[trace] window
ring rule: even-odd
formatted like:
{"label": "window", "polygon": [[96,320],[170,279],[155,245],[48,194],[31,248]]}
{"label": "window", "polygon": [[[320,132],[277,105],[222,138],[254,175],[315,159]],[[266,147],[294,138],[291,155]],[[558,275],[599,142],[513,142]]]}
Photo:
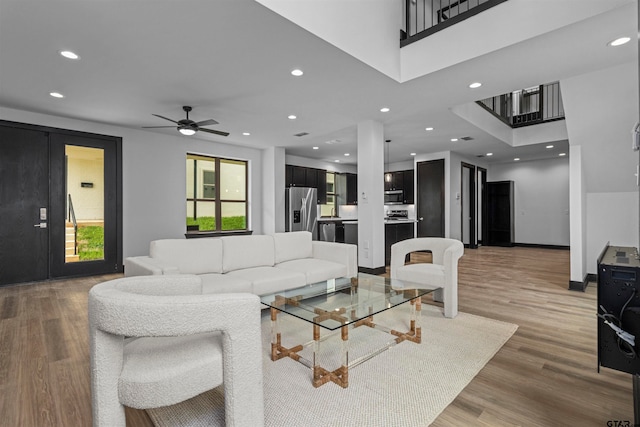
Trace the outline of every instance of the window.
{"label": "window", "polygon": [[245,161],[216,158],[197,155],[187,154],[186,165],[187,174],[186,187],[187,219],[186,217],[187,232],[247,230],[247,208],[247,162]]}

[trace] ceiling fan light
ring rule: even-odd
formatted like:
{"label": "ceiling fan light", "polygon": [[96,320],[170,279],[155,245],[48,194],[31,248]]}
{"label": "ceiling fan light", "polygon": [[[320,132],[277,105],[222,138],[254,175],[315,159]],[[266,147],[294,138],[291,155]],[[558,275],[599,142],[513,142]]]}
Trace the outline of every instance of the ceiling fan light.
{"label": "ceiling fan light", "polygon": [[194,135],[197,132],[193,129],[189,128],[180,128],[178,129],[181,134],[188,136]]}

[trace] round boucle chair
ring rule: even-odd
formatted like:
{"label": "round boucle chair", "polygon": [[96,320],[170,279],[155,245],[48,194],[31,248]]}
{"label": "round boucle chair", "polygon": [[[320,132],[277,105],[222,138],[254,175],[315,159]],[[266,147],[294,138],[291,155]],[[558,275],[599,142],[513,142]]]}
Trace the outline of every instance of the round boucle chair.
{"label": "round boucle chair", "polygon": [[[443,302],[445,318],[454,318],[458,312],[458,290],[457,269],[458,261],[464,252],[464,245],[459,240],[444,238],[426,237],[403,240],[392,245],[391,250],[390,275],[392,279],[404,280],[416,283],[443,288],[433,293],[434,301]],[[405,255],[417,251],[430,251],[432,255],[432,263],[417,263],[405,265]]]}
{"label": "round boucle chair", "polygon": [[202,294],[200,278],[192,275],[176,276],[143,276],[118,279],[96,285],[89,292],[91,383],[94,426],[126,426],[124,405],[139,409],[145,409],[171,405],[188,399],[224,383],[226,426],[263,426],[263,396],[260,315],[260,300],[254,294]]}

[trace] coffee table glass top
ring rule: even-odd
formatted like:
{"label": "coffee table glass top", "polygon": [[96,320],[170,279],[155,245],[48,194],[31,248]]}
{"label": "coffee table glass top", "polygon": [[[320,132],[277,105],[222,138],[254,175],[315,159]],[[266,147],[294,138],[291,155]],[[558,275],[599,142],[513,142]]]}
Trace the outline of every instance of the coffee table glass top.
{"label": "coffee table glass top", "polygon": [[361,273],[356,278],[341,278],[309,285],[261,297],[261,303],[329,330],[334,330],[358,321],[439,289],[439,287],[431,287],[420,284]]}

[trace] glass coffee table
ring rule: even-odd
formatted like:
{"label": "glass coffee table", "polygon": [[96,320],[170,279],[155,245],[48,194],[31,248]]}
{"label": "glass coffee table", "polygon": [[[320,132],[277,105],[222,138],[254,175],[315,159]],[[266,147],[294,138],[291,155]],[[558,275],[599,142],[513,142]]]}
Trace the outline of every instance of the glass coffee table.
{"label": "glass coffee table", "polygon": [[[441,288],[435,286],[431,288],[409,282],[361,273],[357,277],[334,279],[262,297],[261,302],[270,307],[271,323],[271,358],[274,362],[287,356],[313,369],[313,387],[318,387],[330,381],[336,383],[344,388],[348,387],[348,370],[403,341],[421,342],[421,297]],[[354,360],[349,360],[349,329],[365,326],[389,333],[392,339],[379,348]],[[311,323],[313,328],[313,337],[311,341],[288,348],[283,346],[279,322],[279,313],[285,313]],[[331,372],[319,365],[318,356],[320,342],[339,332],[341,337],[340,367]],[[397,331],[374,322],[374,315],[390,310],[408,302],[410,306],[408,331]],[[300,353],[307,346],[313,346],[312,360],[303,357]],[[335,332],[321,337],[320,328]]]}

